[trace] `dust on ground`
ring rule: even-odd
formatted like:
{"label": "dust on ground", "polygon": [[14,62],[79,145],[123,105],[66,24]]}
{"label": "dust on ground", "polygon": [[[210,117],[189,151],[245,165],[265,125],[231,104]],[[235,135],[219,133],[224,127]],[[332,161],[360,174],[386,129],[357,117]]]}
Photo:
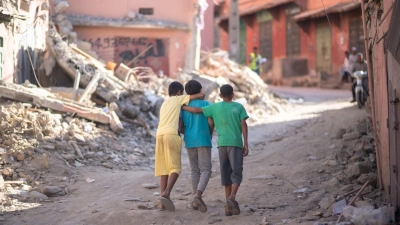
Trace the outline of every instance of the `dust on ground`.
{"label": "dust on ground", "polygon": [[[343,140],[335,138],[337,131],[343,128],[349,132],[358,129],[366,117],[366,112],[349,103],[349,91],[329,91],[315,90],[311,93],[319,98],[315,101],[306,102],[312,94],[301,90],[293,91],[306,100],[304,104],[295,105],[286,113],[270,116],[262,123],[254,124],[249,129],[250,155],[244,159],[244,180],[240,188],[237,199],[243,211],[240,216],[224,217],[224,192],[220,182],[218,159],[214,148],[213,161],[213,175],[204,194],[204,200],[208,207],[208,212],[204,214],[187,208],[193,197],[187,193],[190,189],[190,173],[185,151],[183,151],[183,171],[171,196],[178,209],[174,212],[160,211],[152,204],[159,197],[154,195],[159,189],[147,189],[141,186],[145,183],[159,183],[150,168],[139,171],[122,171],[93,166],[84,167],[75,172],[76,182],[69,186],[69,195],[51,198],[47,202],[27,203],[31,208],[3,213],[4,224],[152,224],[260,224],[264,216],[270,224],[292,223],[314,224],[314,221],[336,221],[337,217],[330,210],[322,209],[323,199],[328,198],[327,209],[329,205],[329,199],[342,193],[341,188],[348,185],[343,173],[346,165],[326,166],[322,165],[335,156],[335,151],[343,148]],[[361,186],[353,181],[351,190]],[[306,193],[293,191],[307,187]],[[351,144],[356,146],[358,140],[354,140]],[[87,182],[87,178],[94,179],[92,183]],[[332,177],[337,177],[338,182],[332,181]],[[369,129],[366,122],[364,129]],[[336,96],[332,100],[332,92]]]}

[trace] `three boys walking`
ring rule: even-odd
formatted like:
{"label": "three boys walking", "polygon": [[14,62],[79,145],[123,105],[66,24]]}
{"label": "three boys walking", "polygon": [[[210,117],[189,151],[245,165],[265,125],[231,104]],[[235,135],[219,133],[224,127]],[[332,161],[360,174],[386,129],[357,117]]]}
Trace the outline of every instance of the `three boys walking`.
{"label": "three boys walking", "polygon": [[181,153],[182,141],[178,133],[180,109],[182,108],[182,120],[183,124],[179,129],[184,134],[185,142],[189,157],[194,197],[192,204],[192,209],[207,212],[207,207],[201,197],[208,183],[211,173],[211,136],[215,126],[218,136],[218,144],[222,186],[224,186],[226,199],[225,215],[228,216],[240,214],[239,206],[236,200],[236,195],[242,181],[243,165],[243,157],[248,156],[248,130],[246,121],[248,117],[246,111],[242,105],[232,101],[234,95],[232,85],[223,85],[220,89],[220,96],[224,101],[210,105],[207,101],[203,100],[204,96],[201,92],[202,86],[198,81],[192,80],[185,85],[187,95],[183,95],[183,85],[177,82],[170,83],[169,90],[170,98],[163,103],[160,112],[160,120],[158,128],[156,142],[155,175],[160,176],[161,198],[162,207],[170,211],[174,211],[175,207],[170,197],[171,191],[181,171]]}

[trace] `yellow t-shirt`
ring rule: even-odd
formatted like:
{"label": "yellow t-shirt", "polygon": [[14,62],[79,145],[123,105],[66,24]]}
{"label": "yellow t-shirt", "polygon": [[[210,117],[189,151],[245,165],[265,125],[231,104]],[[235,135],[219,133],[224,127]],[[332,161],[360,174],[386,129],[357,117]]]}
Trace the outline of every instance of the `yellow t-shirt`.
{"label": "yellow t-shirt", "polygon": [[157,136],[161,135],[172,134],[178,134],[179,121],[179,117],[181,108],[183,104],[188,104],[190,100],[190,96],[188,95],[183,95],[181,96],[172,96],[166,101],[162,104],[160,111],[160,120],[158,125]]}

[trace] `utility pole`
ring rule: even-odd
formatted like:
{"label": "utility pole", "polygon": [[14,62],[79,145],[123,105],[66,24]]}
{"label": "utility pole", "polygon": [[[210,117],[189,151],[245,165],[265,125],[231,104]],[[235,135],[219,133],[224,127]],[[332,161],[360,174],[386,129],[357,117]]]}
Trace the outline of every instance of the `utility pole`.
{"label": "utility pole", "polygon": [[199,26],[200,14],[200,6],[199,2],[202,0],[197,0],[194,6],[192,21],[191,38],[185,64],[185,71],[190,72],[199,70],[200,60],[201,37],[201,31]]}
{"label": "utility pole", "polygon": [[229,54],[231,59],[237,62],[239,58],[239,49],[240,45],[239,36],[239,22],[238,1],[240,0],[231,0],[230,2],[230,6],[229,27]]}

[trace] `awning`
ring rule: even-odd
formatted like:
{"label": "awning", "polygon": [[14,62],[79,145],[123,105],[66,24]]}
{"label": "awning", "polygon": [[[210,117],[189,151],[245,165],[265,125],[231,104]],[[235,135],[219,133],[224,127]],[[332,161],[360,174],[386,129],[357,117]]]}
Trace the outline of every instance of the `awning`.
{"label": "awning", "polygon": [[[240,2],[239,5],[239,16],[243,16],[255,13],[262,10],[267,9],[273,8],[287,3],[293,2],[293,0],[247,0],[249,1]],[[225,20],[229,18],[229,14],[225,14],[215,19],[220,22],[220,21]]]}
{"label": "awning", "polygon": [[342,2],[326,8],[327,9],[321,8],[319,9],[306,11],[296,15],[292,18],[296,21],[303,21],[309,19],[315,18],[319,18],[324,16],[327,14],[331,14],[345,12],[355,9],[361,6],[359,2]]}

